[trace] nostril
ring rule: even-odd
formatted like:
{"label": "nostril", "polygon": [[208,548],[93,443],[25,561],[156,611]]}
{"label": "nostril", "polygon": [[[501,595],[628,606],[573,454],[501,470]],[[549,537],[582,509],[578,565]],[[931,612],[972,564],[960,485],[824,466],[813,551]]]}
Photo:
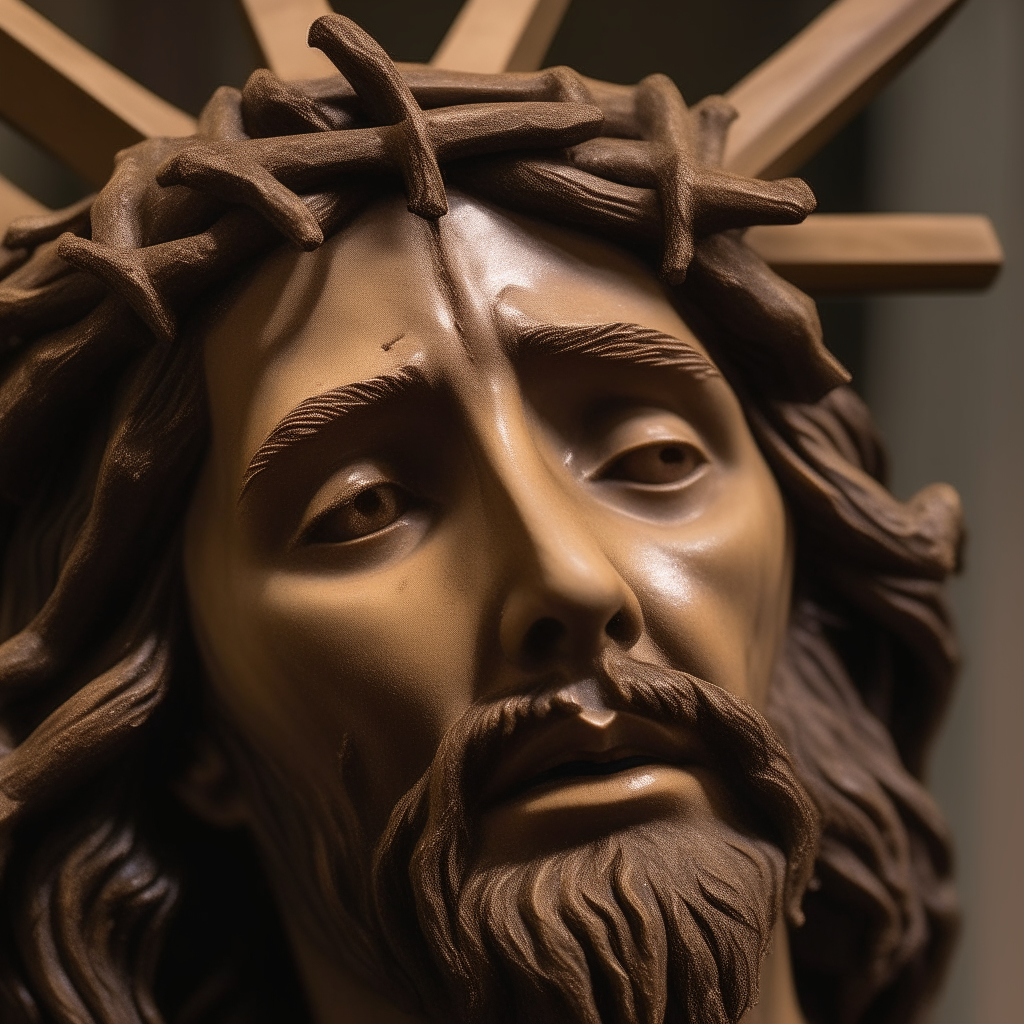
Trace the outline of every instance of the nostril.
{"label": "nostril", "polygon": [[623,611],[619,611],[609,619],[605,627],[605,634],[618,644],[629,644],[634,640],[629,618]]}
{"label": "nostril", "polygon": [[524,639],[523,650],[527,657],[537,661],[545,659],[553,654],[566,633],[566,628],[563,623],[552,617],[544,617],[534,622],[528,630]]}

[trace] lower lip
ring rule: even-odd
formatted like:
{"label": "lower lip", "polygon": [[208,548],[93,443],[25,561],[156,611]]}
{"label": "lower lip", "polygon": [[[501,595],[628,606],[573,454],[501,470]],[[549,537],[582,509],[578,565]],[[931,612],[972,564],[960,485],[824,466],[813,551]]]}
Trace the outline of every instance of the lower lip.
{"label": "lower lip", "polygon": [[704,788],[698,776],[703,770],[656,763],[638,766],[609,775],[571,777],[546,784],[490,808],[483,816],[482,831],[484,853],[488,858],[497,855],[502,860],[534,856],[545,851],[592,840],[606,834],[654,819],[693,814],[708,803]]}
{"label": "lower lip", "polygon": [[693,779],[692,775],[683,768],[662,763],[650,763],[603,775],[582,775],[563,778],[528,790],[509,802],[525,814],[544,814],[550,811],[581,807],[600,807],[625,801],[646,800],[666,790],[674,792],[683,779]]}

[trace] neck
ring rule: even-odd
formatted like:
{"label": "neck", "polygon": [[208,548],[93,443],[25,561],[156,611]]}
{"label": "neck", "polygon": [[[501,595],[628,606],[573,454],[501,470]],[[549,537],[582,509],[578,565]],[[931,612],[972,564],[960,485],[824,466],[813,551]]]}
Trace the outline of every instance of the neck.
{"label": "neck", "polygon": [[[401,1011],[386,999],[363,984],[350,973],[340,969],[321,955],[319,951],[300,939],[296,944],[296,952],[315,1024],[427,1024],[426,1018],[410,1015]],[[762,965],[761,974],[760,1001],[742,1019],[741,1024],[807,1024],[800,1009],[792,976],[787,934],[784,922],[779,922],[775,928],[772,948]]]}
{"label": "neck", "polygon": [[774,929],[772,947],[761,968],[759,1002],[742,1019],[741,1024],[806,1024],[797,996],[792,973],[787,931],[784,921],[778,921]]}

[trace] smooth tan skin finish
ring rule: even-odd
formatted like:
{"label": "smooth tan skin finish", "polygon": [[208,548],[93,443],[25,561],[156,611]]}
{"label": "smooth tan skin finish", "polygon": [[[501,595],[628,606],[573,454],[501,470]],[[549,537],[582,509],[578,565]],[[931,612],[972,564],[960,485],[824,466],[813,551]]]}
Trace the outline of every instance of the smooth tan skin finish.
{"label": "smooth tan skin finish", "polygon": [[[703,352],[644,265],[597,241],[531,224],[452,193],[449,213],[436,226],[408,213],[399,197],[374,206],[315,253],[279,250],[227,304],[209,330],[206,347],[213,444],[190,513],[184,550],[194,624],[212,687],[248,740],[286,769],[296,787],[338,786],[337,756],[347,742],[365,767],[365,784],[353,795],[372,841],[395,803],[426,769],[444,732],[473,702],[528,689],[556,670],[578,688],[581,728],[619,745],[630,727],[584,685],[603,646],[617,643],[635,658],[691,671],[762,707],[787,618],[792,568],[790,527],[775,481],[751,437],[735,397],[721,377],[588,355],[515,350],[529,326],[635,324]],[[502,804],[483,822],[485,853],[492,856],[519,842],[519,854],[567,839],[537,824],[562,820],[562,830],[631,822],[716,798],[695,773],[665,764],[545,789],[541,797]],[[409,1020],[319,954],[284,906],[286,919],[318,1024]],[[304,401],[337,388],[385,377],[365,402],[274,457],[239,498],[249,462],[278,423]],[[764,998],[749,1020],[764,1024],[800,1021],[781,928],[766,966]],[[196,783],[187,795],[192,804],[217,821],[244,821],[248,812],[238,795]]]}

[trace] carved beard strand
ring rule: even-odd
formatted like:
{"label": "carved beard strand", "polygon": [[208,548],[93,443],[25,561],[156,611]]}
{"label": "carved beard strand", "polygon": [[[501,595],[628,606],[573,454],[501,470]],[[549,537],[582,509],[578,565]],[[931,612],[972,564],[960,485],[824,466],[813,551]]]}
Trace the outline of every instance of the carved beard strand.
{"label": "carved beard strand", "polygon": [[385,936],[405,979],[438,1018],[478,1022],[558,1022],[562,1024],[659,1024],[663,1021],[714,1024],[737,1021],[757,997],[759,972],[783,898],[793,918],[811,869],[818,839],[818,816],[769,726],[751,707],[717,687],[689,675],[612,655],[606,658],[599,683],[609,706],[693,730],[714,754],[714,768],[738,806],[746,809],[757,830],[745,831],[712,817],[691,823],[674,818],[653,821],[521,864],[485,866],[474,863],[479,796],[510,739],[526,724],[579,710],[544,695],[517,697],[472,711],[445,737],[428,772],[398,805],[376,851],[374,879],[376,906]]}
{"label": "carved beard strand", "polygon": [[638,827],[525,864],[504,865],[471,871],[459,893],[435,893],[421,874],[416,880],[420,904],[436,914],[454,897],[452,937],[431,951],[460,1018],[467,1021],[570,1022],[633,1024],[690,1021],[712,1024],[737,1020],[756,999],[759,969],[780,903],[785,858],[778,848],[711,821],[699,831],[674,820]]}
{"label": "carved beard strand", "polygon": [[372,887],[366,885],[368,870],[354,878],[353,806],[347,792],[333,810],[323,798],[296,801],[297,790],[238,737],[232,743],[259,807],[258,839],[279,892],[316,930],[328,956],[333,955],[404,1009],[474,1024],[723,1024],[737,1021],[757,999],[759,971],[781,906],[795,922],[817,848],[818,816],[771,728],[749,705],[697,677],[611,654],[598,681],[609,707],[692,729],[714,755],[714,770],[753,826],[738,828],[712,816],[690,824],[678,818],[656,820],[521,864],[486,866],[475,863],[479,796],[509,742],[526,725],[579,710],[545,694],[520,695],[472,709],[447,732],[428,771],[398,803],[373,856]]}

